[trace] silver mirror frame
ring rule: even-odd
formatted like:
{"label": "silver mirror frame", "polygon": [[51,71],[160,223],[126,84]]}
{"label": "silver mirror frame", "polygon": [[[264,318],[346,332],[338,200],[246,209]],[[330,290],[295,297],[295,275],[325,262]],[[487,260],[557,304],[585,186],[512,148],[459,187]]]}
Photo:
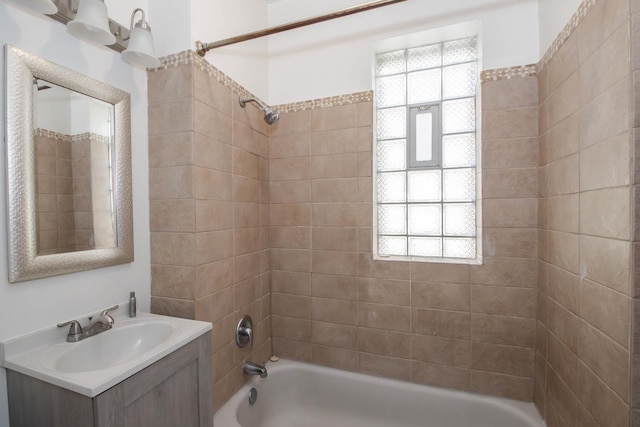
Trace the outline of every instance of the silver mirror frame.
{"label": "silver mirror frame", "polygon": [[[7,198],[9,282],[13,283],[132,262],[134,258],[132,202],[131,137],[131,106],[129,93],[6,44],[5,49],[6,73],[6,124]],[[117,247],[39,256],[37,254],[36,203],[34,152],[34,136],[32,83],[35,76],[41,79],[114,105],[115,115],[115,154],[114,181],[117,232]]]}

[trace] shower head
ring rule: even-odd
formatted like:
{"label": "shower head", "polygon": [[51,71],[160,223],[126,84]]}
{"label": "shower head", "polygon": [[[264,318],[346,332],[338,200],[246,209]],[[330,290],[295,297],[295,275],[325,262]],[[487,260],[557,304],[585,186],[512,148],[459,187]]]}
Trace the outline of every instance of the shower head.
{"label": "shower head", "polygon": [[263,103],[257,99],[253,98],[245,98],[241,96],[239,98],[239,103],[242,108],[244,108],[247,102],[253,102],[257,104],[264,113],[264,120],[267,124],[271,125],[279,120],[280,113],[278,111],[271,108]]}
{"label": "shower head", "polygon": [[270,108],[265,109],[267,110],[262,110],[266,113],[264,119],[267,124],[271,125],[274,123],[279,120],[280,114],[277,110],[273,110]]}

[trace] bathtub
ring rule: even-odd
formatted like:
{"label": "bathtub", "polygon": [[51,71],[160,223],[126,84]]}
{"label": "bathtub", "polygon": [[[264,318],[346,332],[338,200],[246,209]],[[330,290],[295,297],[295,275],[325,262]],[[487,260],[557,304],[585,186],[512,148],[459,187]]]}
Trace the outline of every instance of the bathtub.
{"label": "bathtub", "polygon": [[[280,361],[267,363],[268,375],[266,379],[254,378],[242,387],[214,416],[214,427],[545,427],[533,404],[413,384],[280,359]],[[257,399],[254,405],[249,405],[249,395],[252,388],[258,390]]]}

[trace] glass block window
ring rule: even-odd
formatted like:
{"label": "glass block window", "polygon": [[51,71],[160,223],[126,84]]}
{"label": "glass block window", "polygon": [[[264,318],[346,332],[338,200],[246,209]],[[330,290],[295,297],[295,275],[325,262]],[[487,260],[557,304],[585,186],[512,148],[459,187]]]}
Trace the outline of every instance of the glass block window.
{"label": "glass block window", "polygon": [[381,53],[376,56],[375,70],[376,140],[375,190],[376,195],[377,253],[381,256],[408,256],[438,258],[477,259],[476,217],[476,90],[478,83],[478,64],[477,39],[473,37],[413,48]]}

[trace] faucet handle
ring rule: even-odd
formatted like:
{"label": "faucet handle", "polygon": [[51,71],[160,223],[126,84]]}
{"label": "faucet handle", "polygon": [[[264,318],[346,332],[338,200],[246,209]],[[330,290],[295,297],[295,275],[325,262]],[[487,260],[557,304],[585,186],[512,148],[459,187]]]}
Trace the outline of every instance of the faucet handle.
{"label": "faucet handle", "polygon": [[101,312],[101,315],[105,316],[110,314],[109,313],[118,309],[119,307],[119,305],[115,305],[115,306],[106,309]]}
{"label": "faucet handle", "polygon": [[106,309],[101,312],[101,316],[105,316],[109,318],[110,320],[110,322],[108,323],[112,324],[114,323],[114,319],[113,318],[109,313],[114,311],[118,309],[119,307],[119,305],[115,305],[115,306]]}
{"label": "faucet handle", "polygon": [[253,349],[253,323],[252,318],[248,315],[244,315],[237,325],[236,334],[236,343],[240,348],[244,348],[249,344],[250,348]]}
{"label": "faucet handle", "polygon": [[82,328],[80,324],[77,320],[72,320],[66,322],[57,324],[58,329],[59,328],[64,327],[70,325],[69,334],[67,335],[71,336],[74,336],[82,334]]}

